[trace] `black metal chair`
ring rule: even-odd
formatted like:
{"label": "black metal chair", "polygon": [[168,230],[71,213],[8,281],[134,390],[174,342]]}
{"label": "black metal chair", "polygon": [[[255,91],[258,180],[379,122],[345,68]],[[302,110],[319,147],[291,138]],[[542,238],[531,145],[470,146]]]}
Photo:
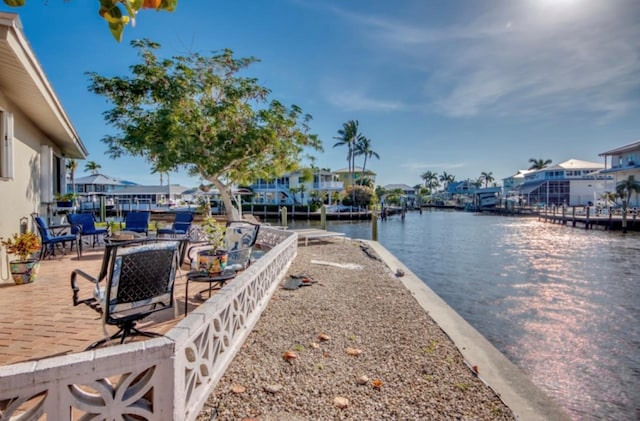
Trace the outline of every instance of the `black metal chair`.
{"label": "black metal chair", "polygon": [[40,256],[41,260],[50,255],[55,255],[56,246],[62,246],[63,252],[64,255],[64,246],[68,241],[70,244],[70,248],[72,251],[74,243],[76,246],[77,257],[81,258],[81,245],[78,236],[73,234],[58,234],[54,231],[59,230],[64,230],[71,229],[71,225],[56,225],[49,226],[46,221],[36,213],[31,215],[38,230],[42,244]]}
{"label": "black metal chair", "polygon": [[[158,311],[170,308],[174,305],[173,292],[176,274],[179,264],[180,255],[184,249],[186,240],[155,240],[123,242],[116,245],[106,245],[101,270],[98,277],[94,277],[79,269],[74,270],[71,275],[71,285],[73,292],[73,305],[85,304],[103,315],[103,324],[116,326],[120,329],[114,334],[90,345],[87,349],[93,349],[113,339],[120,338],[120,343],[124,343],[126,338],[136,334],[146,336],[160,336],[159,334],[139,330],[135,326],[138,321]],[[81,299],[77,280],[78,276],[95,283],[92,297]]]}

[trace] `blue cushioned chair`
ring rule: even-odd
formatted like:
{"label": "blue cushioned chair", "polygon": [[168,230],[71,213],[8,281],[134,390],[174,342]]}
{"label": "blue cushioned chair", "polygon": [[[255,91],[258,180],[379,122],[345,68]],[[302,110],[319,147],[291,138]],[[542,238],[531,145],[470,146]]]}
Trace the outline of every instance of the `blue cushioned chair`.
{"label": "blue cushioned chair", "polygon": [[92,247],[95,247],[98,237],[101,235],[105,236],[109,234],[109,230],[106,228],[96,228],[94,215],[91,213],[71,213],[66,216],[71,227],[71,233],[79,235],[81,241],[84,236],[90,236],[92,240]]}
{"label": "blue cushioned chair", "polygon": [[148,227],[150,220],[150,212],[146,211],[133,211],[127,213],[125,217],[125,222],[124,231],[130,231],[139,233],[148,234]]}
{"label": "blue cushioned chair", "polygon": [[55,246],[62,245],[64,255],[64,245],[69,241],[71,250],[72,250],[75,242],[77,257],[80,258],[81,254],[81,246],[77,235],[71,234],[56,234],[54,230],[59,229],[71,228],[71,225],[49,226],[45,220],[36,214],[32,214],[33,219],[38,229],[42,244],[40,256],[40,259],[43,259],[50,255],[55,255]]}
{"label": "blue cushioned chair", "polygon": [[194,218],[194,214],[190,212],[179,212],[175,214],[175,218],[172,224],[171,228],[161,228],[157,230],[158,236],[169,235],[184,235],[188,234]]}

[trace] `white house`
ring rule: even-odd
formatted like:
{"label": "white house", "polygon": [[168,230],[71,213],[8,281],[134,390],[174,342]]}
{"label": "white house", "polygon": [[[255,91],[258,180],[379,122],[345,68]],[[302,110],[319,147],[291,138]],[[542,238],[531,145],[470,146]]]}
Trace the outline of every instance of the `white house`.
{"label": "white house", "polygon": [[[333,197],[334,193],[344,190],[344,185],[336,173],[328,170],[316,168],[303,169],[287,173],[276,179],[272,180],[258,179],[250,186],[255,195],[254,203],[281,204],[301,204],[305,205],[313,198],[317,198],[329,204],[333,203]],[[307,178],[305,172],[311,171],[312,177]]]}
{"label": "white house", "polygon": [[570,206],[583,205],[596,202],[602,194],[615,188],[612,175],[600,173],[604,168],[603,164],[573,159],[570,159],[561,163],[542,169],[529,172],[524,176],[524,182],[511,191],[522,199],[525,204],[534,205],[538,204],[553,205],[566,205]]}
{"label": "white house", "polygon": [[[600,154],[598,156],[603,156],[605,160],[604,164],[605,168],[602,172],[603,173],[612,175],[616,184],[630,176],[634,176],[635,180],[640,182],[640,140],[628,144]],[[629,206],[640,207],[640,198],[638,194],[634,193],[631,198]]]}
{"label": "white house", "polygon": [[0,237],[8,237],[13,233],[32,229],[31,213],[36,212],[42,215],[50,214],[55,193],[65,192],[65,158],[85,159],[88,153],[54,91],[26,38],[18,14],[0,12],[0,197],[11,205],[1,206],[0,227]]}

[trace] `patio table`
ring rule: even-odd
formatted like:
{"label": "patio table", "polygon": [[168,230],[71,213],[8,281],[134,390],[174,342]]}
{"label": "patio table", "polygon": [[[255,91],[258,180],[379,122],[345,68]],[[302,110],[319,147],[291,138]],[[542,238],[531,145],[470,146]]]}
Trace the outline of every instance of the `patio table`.
{"label": "patio table", "polygon": [[[213,290],[222,288],[228,280],[235,278],[236,274],[236,270],[229,269],[217,274],[212,275],[198,271],[192,271],[187,274],[185,285],[185,298],[184,313],[186,318],[188,303],[188,288],[190,282],[206,282],[209,284],[208,288],[203,289],[195,294],[195,298],[199,300],[204,301],[201,294],[205,291],[208,291],[208,298],[210,298]],[[216,288],[212,288],[213,283],[217,283]]]}

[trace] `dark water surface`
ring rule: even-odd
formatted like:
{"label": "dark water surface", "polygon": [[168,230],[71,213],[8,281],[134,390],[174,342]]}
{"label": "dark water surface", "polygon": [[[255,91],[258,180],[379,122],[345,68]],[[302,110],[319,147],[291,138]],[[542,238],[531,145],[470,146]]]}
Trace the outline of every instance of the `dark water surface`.
{"label": "dark water surface", "polygon": [[[520,368],[576,420],[608,419],[615,420],[640,420],[640,235],[573,228],[538,221],[534,218],[505,217],[450,211],[426,211],[407,214],[404,223],[397,215],[379,223],[379,241]],[[342,232],[353,238],[371,239],[371,222],[328,221],[327,229]],[[289,224],[291,228],[302,228],[318,222],[296,221]]]}

